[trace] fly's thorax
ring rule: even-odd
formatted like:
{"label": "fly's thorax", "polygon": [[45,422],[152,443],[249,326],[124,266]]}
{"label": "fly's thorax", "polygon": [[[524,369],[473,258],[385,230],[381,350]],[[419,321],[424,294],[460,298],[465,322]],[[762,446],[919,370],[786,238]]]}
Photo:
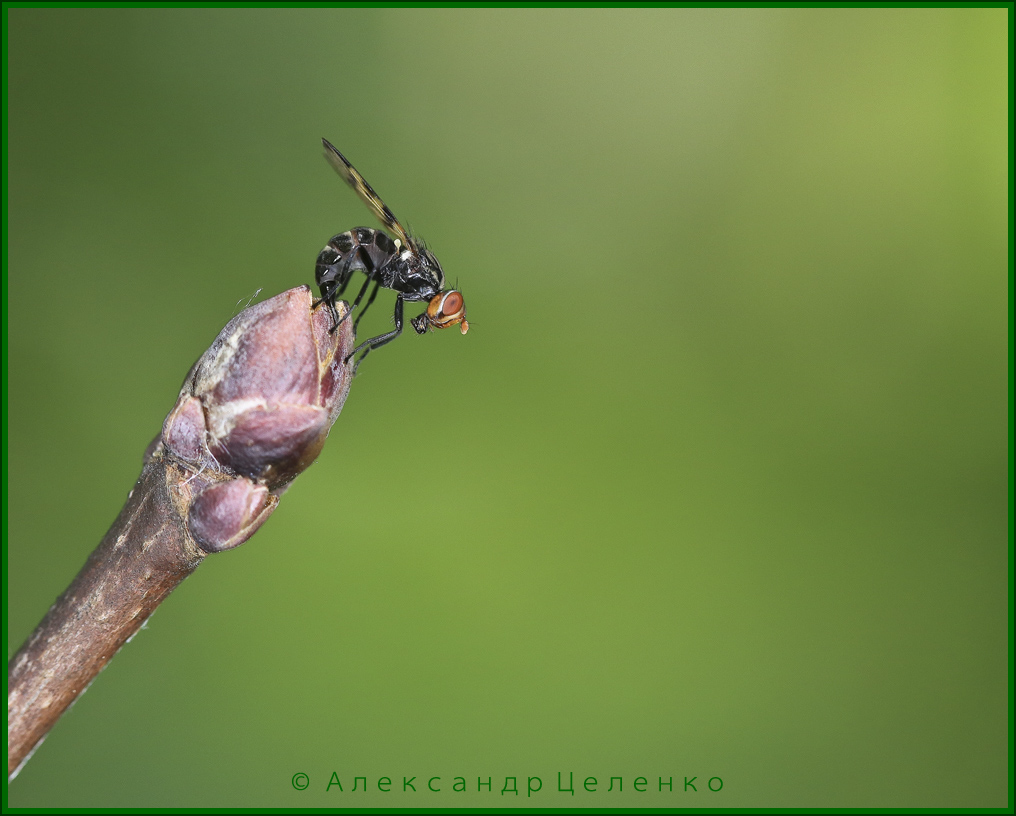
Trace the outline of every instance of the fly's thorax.
{"label": "fly's thorax", "polygon": [[390,262],[390,282],[383,284],[396,291],[401,292],[407,301],[429,301],[441,291],[443,277],[439,267],[433,267],[422,254],[406,252],[392,258]]}
{"label": "fly's thorax", "polygon": [[435,283],[436,291],[440,291],[444,288],[445,278],[442,267],[434,254],[425,248],[420,249],[420,256],[422,264],[427,268],[432,276]]}

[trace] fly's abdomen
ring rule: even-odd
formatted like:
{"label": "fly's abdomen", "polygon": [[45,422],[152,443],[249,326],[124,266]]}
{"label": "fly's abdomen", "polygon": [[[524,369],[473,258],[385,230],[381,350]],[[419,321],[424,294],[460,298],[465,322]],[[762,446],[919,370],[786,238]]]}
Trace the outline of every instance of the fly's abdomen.
{"label": "fly's abdomen", "polygon": [[[316,281],[320,287],[325,287],[343,282],[341,276],[348,280],[348,275],[356,268],[351,265],[357,261],[355,250],[358,243],[353,232],[346,232],[334,236],[319,254],[316,264]],[[361,260],[358,268],[364,268]]]}
{"label": "fly's abdomen", "polygon": [[375,278],[377,271],[382,268],[397,250],[393,241],[381,231],[361,227],[334,236],[319,254],[316,265],[316,281],[324,293],[325,288],[332,290],[345,284],[354,272],[361,271],[371,278]]}

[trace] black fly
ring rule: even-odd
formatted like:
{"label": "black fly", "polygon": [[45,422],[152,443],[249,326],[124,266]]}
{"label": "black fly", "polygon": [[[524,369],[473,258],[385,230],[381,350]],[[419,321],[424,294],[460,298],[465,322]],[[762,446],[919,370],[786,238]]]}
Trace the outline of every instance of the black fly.
{"label": "black fly", "polygon": [[[444,290],[444,273],[437,259],[426,247],[407,232],[372,188],[340,152],[327,139],[322,139],[326,157],[338,173],[371,209],[385,228],[394,234],[394,239],[383,231],[361,227],[333,236],[320,254],[316,263],[316,281],[320,290],[322,303],[329,309],[333,322],[333,332],[360,303],[373,280],[374,287],[354,323],[354,330],[382,287],[394,290],[397,294],[394,312],[395,329],[362,342],[347,358],[346,362],[362,350],[357,366],[370,351],[391,341],[403,331],[403,301],[429,301],[426,311],[410,321],[417,334],[423,334],[431,328],[444,328],[460,323],[462,335],[468,331],[464,298],[458,290]],[[335,307],[336,300],[341,297],[355,271],[361,271],[367,276],[350,309],[340,318]]]}

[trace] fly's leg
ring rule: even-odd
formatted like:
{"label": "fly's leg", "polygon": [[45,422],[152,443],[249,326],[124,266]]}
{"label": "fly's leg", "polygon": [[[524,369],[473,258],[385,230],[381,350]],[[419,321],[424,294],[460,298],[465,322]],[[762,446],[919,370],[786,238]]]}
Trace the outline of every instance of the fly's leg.
{"label": "fly's leg", "polygon": [[349,283],[351,275],[339,286],[334,282],[321,286],[321,298],[312,303],[312,309],[318,308],[322,303],[326,304],[333,323],[330,333],[334,333],[344,318],[339,317],[335,304],[338,299],[342,296]]}
{"label": "fly's leg", "polygon": [[[356,309],[366,292],[371,282],[371,278],[367,277],[364,282],[354,301],[351,305],[349,311],[344,315],[340,321],[340,323],[351,313]],[[354,334],[355,332],[355,323],[354,325]]]}
{"label": "fly's leg", "polygon": [[381,281],[379,280],[374,283],[374,290],[371,294],[360,313],[357,317],[357,321],[353,325],[353,333],[357,334],[357,328],[360,324],[360,321],[370,308],[375,299],[378,295],[378,290],[381,289]]}
{"label": "fly's leg", "polygon": [[367,340],[360,344],[345,358],[344,363],[348,364],[349,360],[362,350],[362,354],[356,362],[354,368],[354,376],[358,367],[370,351],[386,344],[401,334],[403,323],[403,295],[399,293],[395,304],[394,317],[395,328],[391,331]]}

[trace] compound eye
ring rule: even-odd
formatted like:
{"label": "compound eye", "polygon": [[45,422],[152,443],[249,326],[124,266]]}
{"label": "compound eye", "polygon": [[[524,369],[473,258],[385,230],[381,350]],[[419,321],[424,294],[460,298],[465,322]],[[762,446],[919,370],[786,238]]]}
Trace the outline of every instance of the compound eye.
{"label": "compound eye", "polygon": [[427,313],[431,323],[436,328],[445,328],[463,322],[463,330],[469,325],[465,321],[466,313],[463,296],[457,290],[451,290],[440,293],[431,300],[428,306]]}

